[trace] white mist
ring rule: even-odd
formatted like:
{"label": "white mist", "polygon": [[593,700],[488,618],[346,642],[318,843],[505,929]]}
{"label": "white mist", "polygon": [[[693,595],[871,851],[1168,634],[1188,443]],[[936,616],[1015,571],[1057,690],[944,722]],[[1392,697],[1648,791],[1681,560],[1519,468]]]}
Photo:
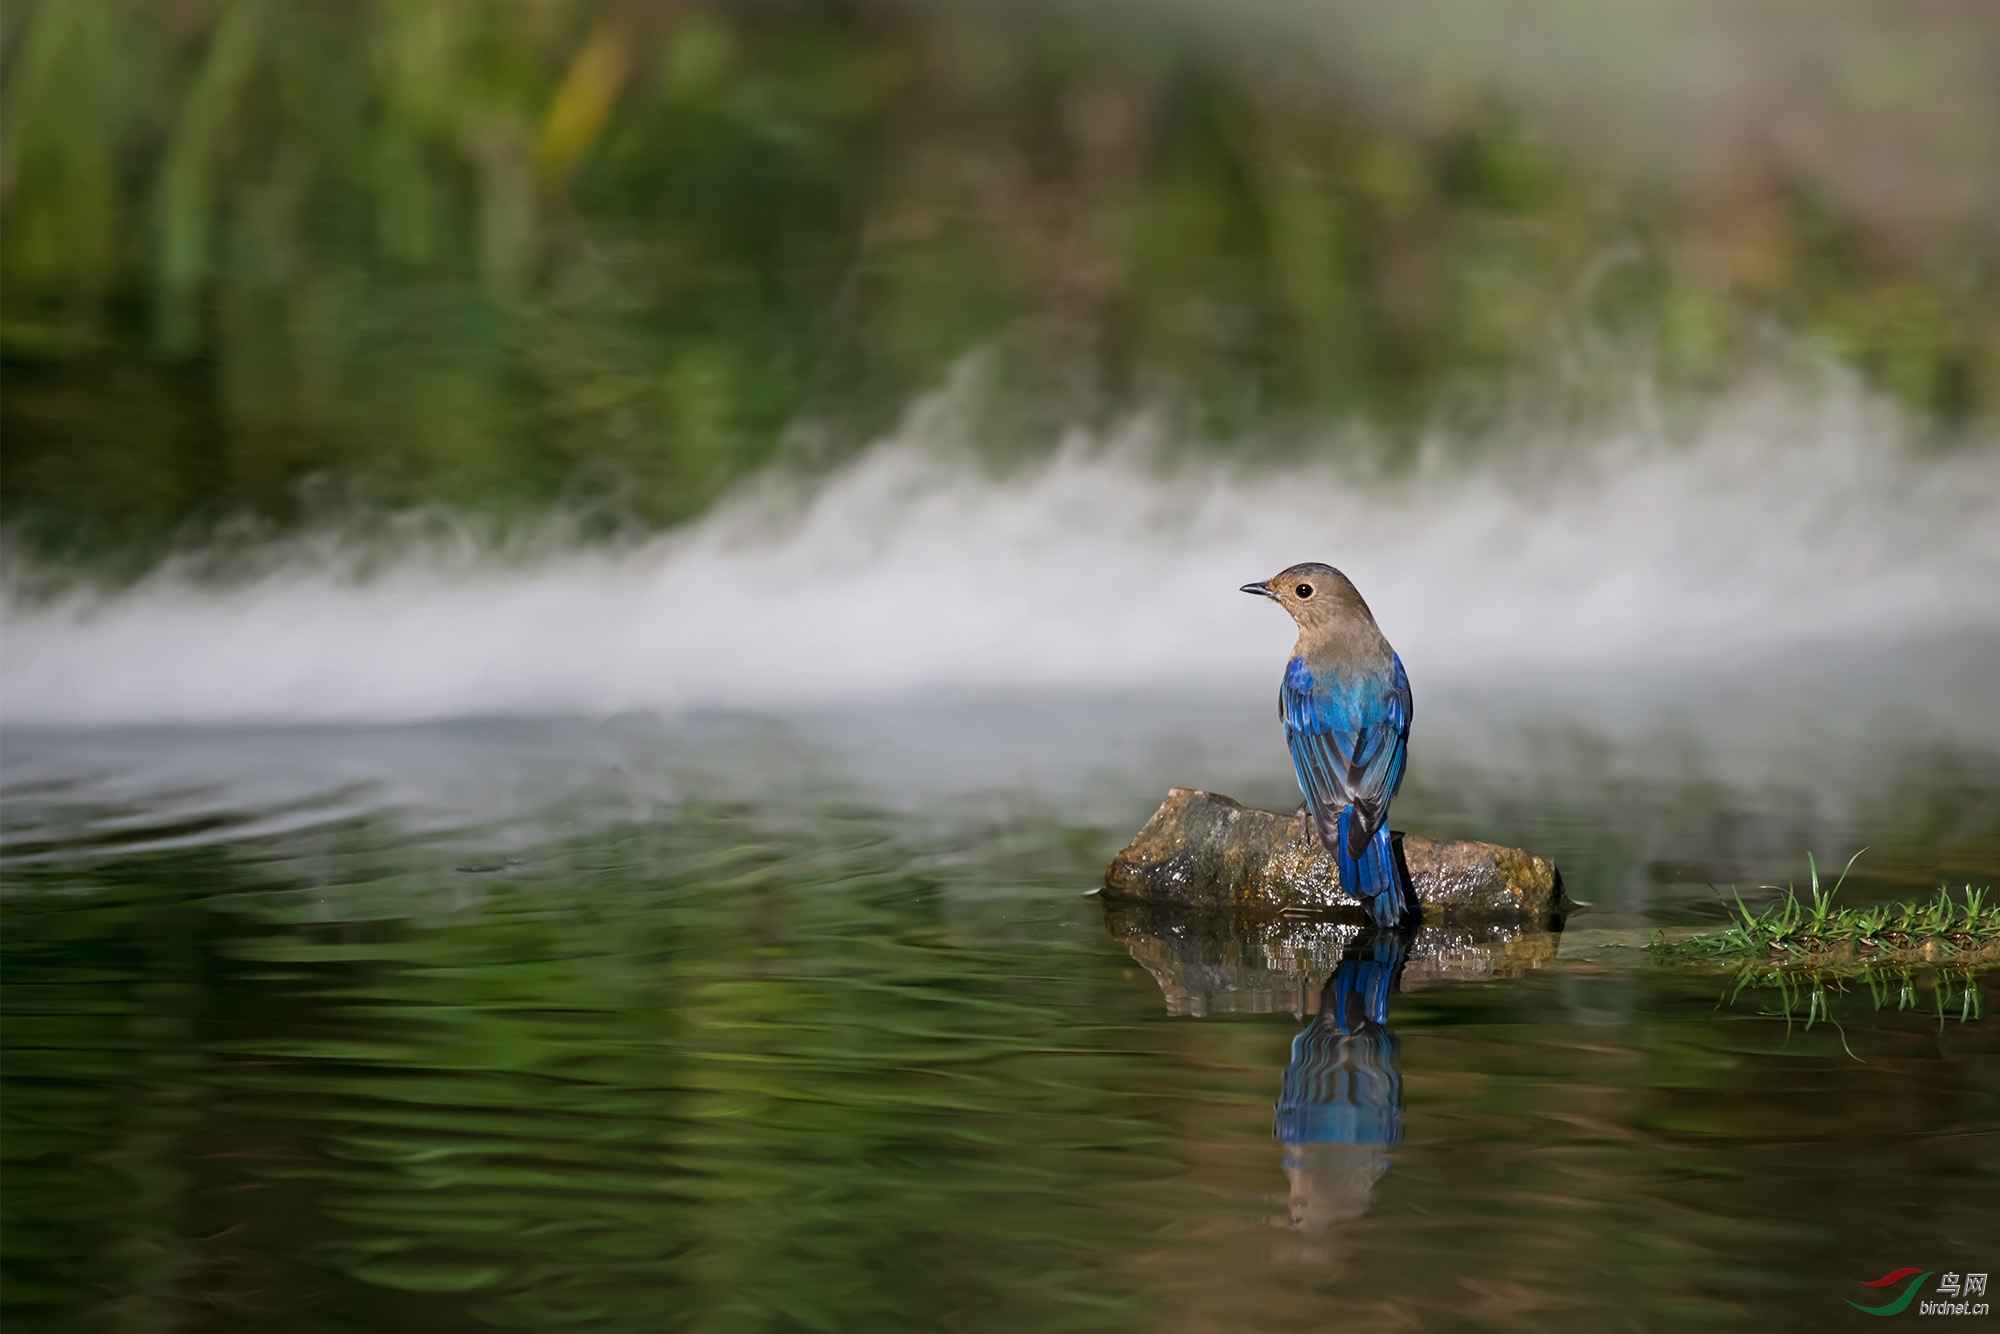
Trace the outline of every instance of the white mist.
{"label": "white mist", "polygon": [[1252,473],[1218,463],[1161,465],[1140,429],[1115,440],[1074,439],[1043,467],[998,481],[937,441],[952,432],[948,397],[918,408],[905,428],[803,500],[787,503],[775,484],[750,488],[689,529],[623,548],[552,547],[529,561],[437,541],[378,560],[369,575],[325,541],[274,548],[263,575],[221,588],[170,564],[131,588],[33,603],[9,594],[0,653],[0,716],[10,725],[405,722],[475,715],[559,715],[710,707],[779,708],[921,690],[1112,690],[1239,682],[1263,691],[1290,640],[1284,620],[1234,590],[1296,560],[1327,559],[1355,579],[1419,685],[1593,665],[1619,670],[1722,661],[1796,645],[1869,646],[1929,632],[2000,629],[2000,455],[1989,449],[1920,458],[1904,446],[1894,414],[1856,392],[1764,387],[1722,400],[1688,441],[1666,445],[1637,429],[1598,440],[1561,469],[1481,468],[1439,461],[1390,480],[1365,480],[1326,464]]}

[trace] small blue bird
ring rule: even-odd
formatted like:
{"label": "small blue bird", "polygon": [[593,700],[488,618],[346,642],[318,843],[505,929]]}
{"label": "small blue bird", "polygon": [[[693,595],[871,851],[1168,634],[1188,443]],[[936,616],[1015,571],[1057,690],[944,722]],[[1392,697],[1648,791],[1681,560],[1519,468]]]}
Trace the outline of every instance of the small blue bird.
{"label": "small blue bird", "polygon": [[1264,583],[1245,584],[1241,591],[1270,598],[1287,609],[1300,631],[1280,689],[1280,708],[1296,773],[1322,844],[1335,856],[1342,885],[1364,903],[1371,921],[1380,928],[1400,925],[1415,906],[1398,870],[1387,823],[1389,807],[1404,777],[1407,740],[1412,717],[1411,693],[1404,668],[1354,586],[1337,568],[1314,562],[1291,566]]}

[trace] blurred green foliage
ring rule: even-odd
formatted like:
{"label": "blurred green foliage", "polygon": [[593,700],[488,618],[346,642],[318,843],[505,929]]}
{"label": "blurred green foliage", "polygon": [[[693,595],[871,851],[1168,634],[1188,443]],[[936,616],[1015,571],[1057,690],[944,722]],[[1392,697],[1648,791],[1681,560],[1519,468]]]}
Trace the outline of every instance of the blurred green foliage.
{"label": "blurred green foliage", "polygon": [[628,0],[287,2],[275,0],[39,0],[5,13],[0,288],[5,515],[16,538],[45,554],[157,549],[177,534],[243,515],[288,523],[319,505],[441,503],[502,517],[561,507],[611,522],[669,523],[700,512],[731,480],[777,457],[823,465],[863,442],[972,349],[993,351],[1020,446],[1048,440],[1044,426],[1163,404],[1185,415],[1189,435],[1226,442],[1333,418],[1371,422],[1391,442],[1449,412],[1477,414],[1521,368],[1608,336],[1669,379],[1699,384],[1734,373],[1773,324],[1845,359],[1928,417],[1964,423],[2000,413],[2000,314],[1991,226],[1975,220],[1892,237],[1807,181],[1751,160],[1719,191],[1567,154],[1493,91],[1469,87],[1422,121],[1376,114],[1328,73],[1138,11],[900,3],[638,4]]}

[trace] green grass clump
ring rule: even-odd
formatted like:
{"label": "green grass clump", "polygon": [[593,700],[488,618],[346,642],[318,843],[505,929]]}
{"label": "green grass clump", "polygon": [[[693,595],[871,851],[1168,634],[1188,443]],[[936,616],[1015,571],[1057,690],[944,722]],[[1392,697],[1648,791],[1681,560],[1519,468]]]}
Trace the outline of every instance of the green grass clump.
{"label": "green grass clump", "polygon": [[1733,893],[1731,922],[1720,930],[1670,942],[1657,934],[1647,948],[1654,958],[1666,962],[1721,965],[1734,971],[1736,980],[1726,999],[1732,1005],[1748,990],[1775,995],[1776,1007],[1766,1012],[1788,1024],[1801,1020],[1808,1031],[1821,1021],[1833,1024],[1850,1056],[1846,1032],[1833,1018],[1834,997],[1858,983],[1866,986],[1877,1009],[1932,1011],[1941,1025],[1951,1018],[1965,1023],[1982,1017],[1980,972],[2000,964],[2000,903],[1991,890],[1967,886],[1958,898],[1942,886],[1930,900],[1852,909],[1834,905],[1846,870],[1831,888],[1823,886],[1810,855],[1808,892],[1787,885],[1781,897],[1755,912]]}
{"label": "green grass clump", "polygon": [[1807,895],[1788,885],[1782,898],[1755,912],[1736,894],[1729,927],[1672,943],[1656,938],[1648,947],[1657,958],[1722,962],[1756,961],[1819,968],[1850,962],[1859,965],[1909,963],[2000,964],[2000,899],[1992,898],[1993,890],[1967,887],[1957,899],[1943,886],[1930,901],[1849,909],[1835,906],[1834,900],[1846,873],[1830,888],[1823,887],[1810,856],[1811,879]]}

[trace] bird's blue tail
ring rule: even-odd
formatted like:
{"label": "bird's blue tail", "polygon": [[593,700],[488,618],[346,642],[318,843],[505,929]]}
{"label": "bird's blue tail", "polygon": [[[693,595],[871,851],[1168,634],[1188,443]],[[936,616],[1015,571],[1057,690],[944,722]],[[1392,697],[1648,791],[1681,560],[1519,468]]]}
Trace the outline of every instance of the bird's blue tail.
{"label": "bird's blue tail", "polygon": [[1354,810],[1350,806],[1339,814],[1337,860],[1341,884],[1363,902],[1372,923],[1378,927],[1393,928],[1402,922],[1408,907],[1408,897],[1397,868],[1386,819],[1375,829],[1371,838],[1356,852],[1352,844]]}

